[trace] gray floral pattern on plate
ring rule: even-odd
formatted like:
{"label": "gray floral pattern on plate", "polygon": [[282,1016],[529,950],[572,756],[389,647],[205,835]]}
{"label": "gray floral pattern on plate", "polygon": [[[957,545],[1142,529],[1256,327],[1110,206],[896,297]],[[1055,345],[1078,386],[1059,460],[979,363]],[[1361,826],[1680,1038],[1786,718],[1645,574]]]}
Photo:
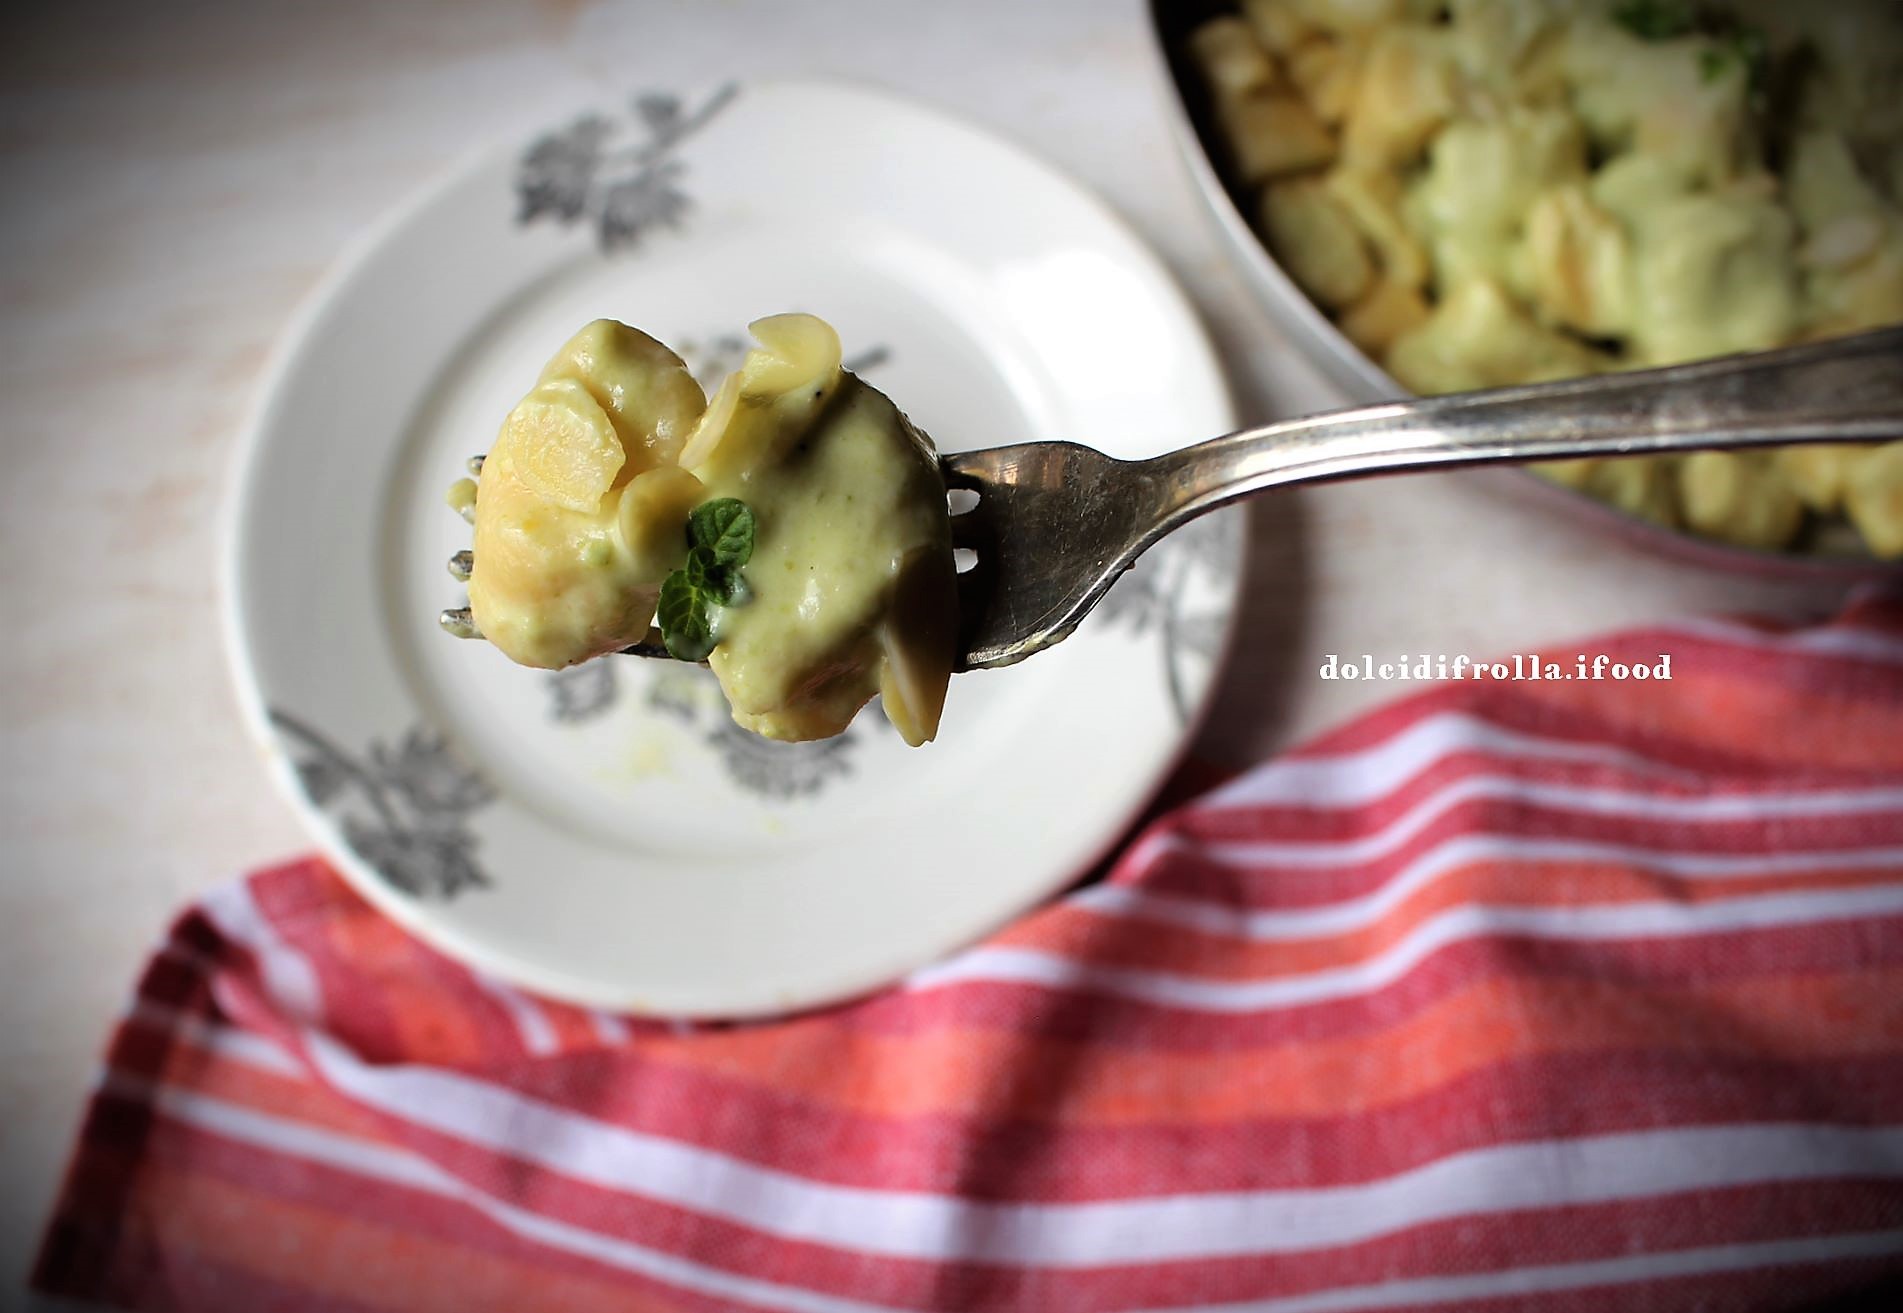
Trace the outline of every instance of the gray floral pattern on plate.
{"label": "gray floral pattern on plate", "polygon": [[623,142],[627,125],[598,115],[587,115],[535,139],[524,153],[516,170],[517,223],[528,224],[546,216],[565,226],[591,220],[603,252],[634,246],[655,227],[678,227],[693,203],[682,185],[688,166],[678,155],[679,147],[737,96],[739,84],[727,83],[691,110],[676,95],[654,92],[638,94],[632,101],[632,118],[640,139]]}
{"label": "gray floral pattern on plate", "polygon": [[550,697],[548,719],[558,723],[578,724],[592,720],[612,709],[619,696],[616,662],[599,659],[548,674],[543,678]]}
{"label": "gray floral pattern on plate", "polygon": [[815,795],[835,780],[853,773],[866,723],[890,727],[875,700],[845,732],[830,739],[801,743],[783,743],[756,734],[734,723],[714,675],[704,667],[656,661],[649,666],[645,706],[650,711],[701,731],[700,740],[721,759],[722,766],[737,787],[765,799],[783,802]]}
{"label": "gray floral pattern on plate", "polygon": [[[1089,618],[1097,623],[1123,627],[1134,636],[1160,631],[1164,671],[1172,701],[1181,722],[1188,725],[1195,701],[1188,668],[1192,661],[1210,665],[1218,658],[1230,607],[1225,599],[1236,574],[1240,521],[1232,512],[1220,512],[1192,522],[1149,550],[1110,590]],[[1217,599],[1213,604],[1198,604],[1205,593]]]}
{"label": "gray floral pattern on plate", "polygon": [[647,712],[697,730],[700,743],[717,755],[736,787],[765,799],[786,801],[810,796],[854,771],[856,755],[869,723],[892,731],[875,701],[845,733],[830,739],[806,743],[782,743],[759,736],[733,722],[715,676],[704,667],[656,660],[621,670],[617,662],[602,660],[549,676],[551,688],[594,665],[615,670],[603,686],[615,691],[605,700],[592,701],[584,713],[570,714],[579,703],[566,703],[563,715],[551,708],[551,719],[571,726],[606,715],[630,678],[646,689],[641,704]]}
{"label": "gray floral pattern on plate", "polygon": [[414,897],[448,900],[468,890],[489,887],[492,882],[477,860],[478,841],[468,825],[469,815],[494,800],[494,790],[482,776],[457,762],[444,736],[416,725],[393,746],[374,740],[360,758],[349,755],[316,729],[280,710],[270,709],[269,720],[293,745],[292,760],[301,790],[315,807],[336,813],[347,845],[392,887]]}

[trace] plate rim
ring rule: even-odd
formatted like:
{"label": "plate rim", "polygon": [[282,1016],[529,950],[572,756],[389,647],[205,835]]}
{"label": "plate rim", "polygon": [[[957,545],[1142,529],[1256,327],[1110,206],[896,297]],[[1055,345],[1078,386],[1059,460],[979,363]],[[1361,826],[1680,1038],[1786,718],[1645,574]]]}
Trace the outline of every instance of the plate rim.
{"label": "plate rim", "polygon": [[[654,1007],[632,998],[634,986],[603,987],[497,950],[376,878],[342,842],[330,817],[298,786],[290,756],[272,722],[266,689],[252,653],[243,590],[246,511],[254,502],[284,395],[316,326],[357,291],[363,269],[388,242],[423,217],[473,174],[512,154],[538,133],[533,124],[514,132],[496,134],[457,152],[346,240],[280,328],[244,409],[225,473],[216,536],[219,627],[229,678],[242,724],[279,796],[289,805],[308,844],[358,895],[422,943],[471,970],[558,1003],[647,1017],[742,1020],[791,1015],[860,999],[901,982],[907,975],[970,948],[1045,903],[1097,868],[1148,811],[1190,750],[1216,704],[1219,685],[1236,652],[1250,532],[1247,516],[1234,511],[1236,572],[1228,583],[1221,641],[1214,646],[1208,679],[1167,753],[1146,770],[1134,802],[1106,826],[1086,859],[1006,902],[979,929],[920,961],[852,972],[832,985],[796,991],[755,989],[755,1004],[704,1008]],[[1177,303],[1188,348],[1207,368],[1211,401],[1231,428],[1237,422],[1234,390],[1199,306],[1146,236],[1095,188],[1007,134],[952,108],[856,76],[815,76],[703,79],[695,87],[783,88],[849,93],[871,102],[883,102],[975,139],[987,150],[1003,153],[1071,196],[1147,266],[1157,293]],[[590,110],[606,112],[613,102],[597,94],[550,111],[549,120]]]}

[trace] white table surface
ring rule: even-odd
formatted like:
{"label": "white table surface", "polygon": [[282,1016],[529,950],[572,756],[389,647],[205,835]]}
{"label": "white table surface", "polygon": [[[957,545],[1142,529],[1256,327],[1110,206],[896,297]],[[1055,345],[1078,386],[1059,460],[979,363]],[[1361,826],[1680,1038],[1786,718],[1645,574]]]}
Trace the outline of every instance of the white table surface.
{"label": "white table surface", "polygon": [[[1147,236],[1192,291],[1225,353],[1246,420],[1334,404],[1326,385],[1288,352],[1230,273],[1167,138],[1139,0],[1047,0],[955,5],[908,0],[663,0],[615,6],[565,0],[533,4],[43,5],[0,46],[0,572],[9,636],[0,646],[0,817],[6,852],[0,916],[0,1288],[15,1289],[35,1243],[106,1034],[148,946],[195,891],[308,846],[261,771],[238,721],[216,623],[215,552],[231,452],[265,355],[297,304],[352,235],[472,147],[542,124],[583,97],[776,71],[841,74],[893,86],[1008,133],[1098,190]],[[1464,477],[1416,478],[1301,492],[1259,501],[1243,642],[1201,750],[1246,759],[1329,725],[1398,689],[1317,679],[1322,653],[1495,652],[1691,611],[1821,611],[1831,590],[1730,577],[1641,555]]]}

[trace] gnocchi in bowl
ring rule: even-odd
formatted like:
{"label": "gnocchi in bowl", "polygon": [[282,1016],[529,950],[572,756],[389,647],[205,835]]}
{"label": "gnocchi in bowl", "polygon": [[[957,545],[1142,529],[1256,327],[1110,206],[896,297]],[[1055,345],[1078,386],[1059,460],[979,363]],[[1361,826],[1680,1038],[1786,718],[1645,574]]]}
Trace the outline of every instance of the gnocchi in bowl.
{"label": "gnocchi in bowl", "polygon": [[[1154,13],[1189,113],[1255,248],[1275,257],[1269,300],[1331,373],[1364,398],[1382,392],[1443,393],[1661,365],[1818,339],[1903,321],[1903,103],[1892,92],[1903,71],[1903,7],[1872,0],[1803,6],[1748,0],[1718,6],[1681,0],[1248,0],[1201,4],[1154,0]],[[1660,529],[1787,560],[1903,560],[1903,444],[1551,462],[1538,475]]]}

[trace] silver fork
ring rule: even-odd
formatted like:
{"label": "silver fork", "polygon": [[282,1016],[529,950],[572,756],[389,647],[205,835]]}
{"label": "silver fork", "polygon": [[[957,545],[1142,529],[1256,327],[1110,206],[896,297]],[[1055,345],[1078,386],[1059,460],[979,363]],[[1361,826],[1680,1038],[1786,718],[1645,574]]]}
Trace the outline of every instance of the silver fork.
{"label": "silver fork", "polygon": [[[1068,637],[1141,552],[1197,516],[1256,493],[1285,485],[1442,467],[1822,442],[1903,440],[1903,326],[1824,342],[1664,368],[1347,409],[1244,430],[1152,458],[1125,462],[1074,442],[1040,442],[945,455],[940,460],[947,487],[976,495],[975,504],[952,515],[954,545],[974,553],[974,564],[960,576],[961,671],[1009,666]],[[666,657],[656,630],[628,654]],[[467,609],[444,613],[445,628],[469,629]]]}

